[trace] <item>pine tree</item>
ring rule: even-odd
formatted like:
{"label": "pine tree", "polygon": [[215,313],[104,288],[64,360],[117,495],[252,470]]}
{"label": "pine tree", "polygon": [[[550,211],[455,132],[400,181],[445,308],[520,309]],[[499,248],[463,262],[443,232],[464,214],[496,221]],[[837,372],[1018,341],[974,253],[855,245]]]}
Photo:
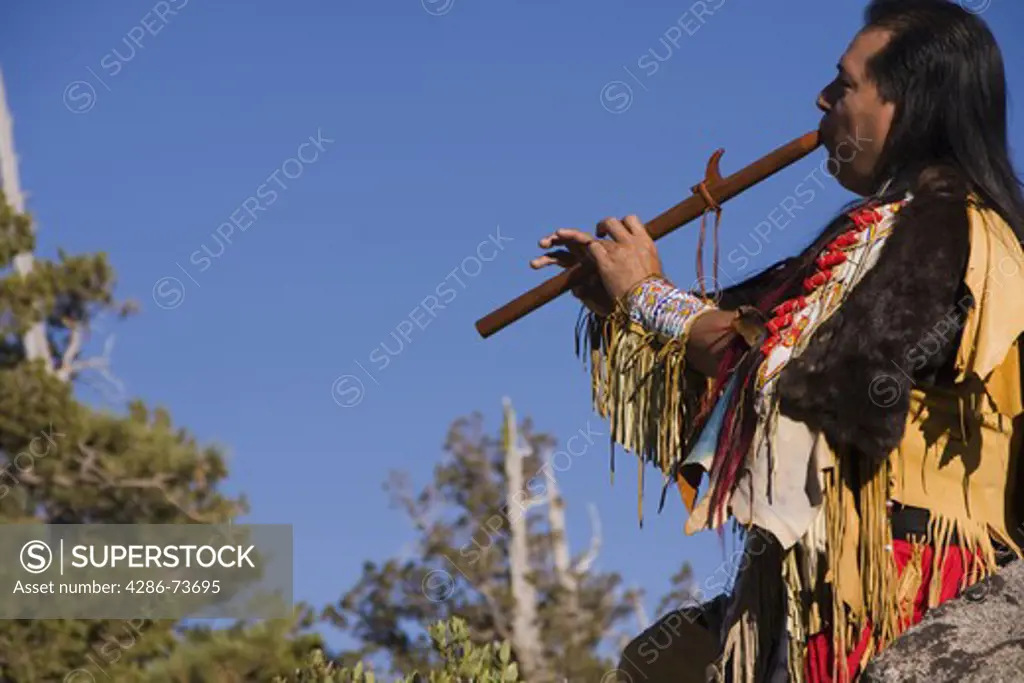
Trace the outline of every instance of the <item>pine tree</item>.
{"label": "pine tree", "polygon": [[[413,495],[407,477],[397,472],[385,487],[417,527],[418,545],[413,557],[366,563],[360,582],[317,616],[308,605],[297,605],[293,618],[214,629],[167,620],[0,620],[0,681],[7,683],[121,681],[128,683],[242,683],[267,681],[301,672],[299,680],[366,682],[372,658],[384,658],[383,669],[431,683],[601,680],[618,655],[617,627],[634,614],[644,629],[641,591],[626,588],[618,574],[597,569],[601,523],[593,508],[591,546],[573,557],[568,542],[564,502],[550,458],[554,437],[533,433],[530,420],[519,423],[508,401],[498,438],[483,434],[480,414],[453,423],[446,444],[448,458],[436,467],[432,483]],[[44,257],[37,253],[32,221],[19,185],[11,119],[0,75],[0,375],[0,524],[198,524],[230,522],[248,511],[244,497],[232,498],[219,490],[228,473],[222,449],[201,443],[186,429],[174,424],[168,410],[131,399],[123,413],[97,408],[79,399],[78,389],[92,378],[115,383],[108,356],[88,356],[99,319],[108,315],[124,320],[139,311],[135,303],[115,299],[115,272],[104,253]],[[322,639],[309,629],[324,621],[347,630],[363,644],[355,651],[336,656],[324,655]]]}
{"label": "pine tree", "polygon": [[[138,309],[133,303],[116,301],[114,272],[104,253],[73,255],[60,251],[53,260],[36,255],[32,216],[25,212],[13,141],[13,125],[0,76],[0,271],[0,523],[70,524],[99,523],[222,523],[248,511],[244,499],[227,497],[217,490],[228,473],[221,449],[201,444],[184,428],[174,425],[168,411],[131,400],[125,415],[93,408],[76,398],[76,387],[91,375],[110,377],[107,359],[85,356],[96,320],[105,314],[126,318]],[[0,680],[17,682],[99,680],[104,676],[125,682],[222,682],[264,680],[293,670],[313,648],[321,647],[320,638],[303,634],[313,618],[300,606],[293,621],[239,626],[216,632],[182,628],[172,620],[0,620]]]}
{"label": "pine tree", "polygon": [[442,665],[427,633],[431,625],[456,616],[465,620],[474,643],[508,642],[525,681],[598,681],[612,668],[620,646],[616,626],[636,615],[641,624],[628,630],[634,634],[647,626],[639,605],[640,591],[627,589],[618,573],[601,571],[596,564],[601,539],[599,518],[592,509],[592,540],[586,551],[571,556],[565,529],[565,503],[557,485],[556,468],[545,465],[556,441],[551,435],[534,433],[530,419],[519,424],[508,401],[498,438],[485,434],[479,413],[453,423],[445,444],[446,458],[435,468],[432,482],[413,495],[407,475],[394,473],[384,487],[416,527],[417,545],[410,557],[389,559],[382,564],[366,562],[361,580],[325,613],[327,620],[357,636],[363,646],[341,658],[340,664],[354,667],[358,661],[379,663],[378,671],[397,677],[435,669]]}
{"label": "pine tree", "polygon": [[[472,641],[465,621],[456,617],[444,622],[438,622],[429,628],[433,649],[441,661],[438,668],[427,671],[418,671],[394,683],[522,683],[516,663],[512,661],[510,644],[506,642],[478,645]],[[337,667],[319,651],[313,653],[304,667],[297,669],[291,678],[278,677],[273,683],[383,683],[361,662],[352,667]]]}

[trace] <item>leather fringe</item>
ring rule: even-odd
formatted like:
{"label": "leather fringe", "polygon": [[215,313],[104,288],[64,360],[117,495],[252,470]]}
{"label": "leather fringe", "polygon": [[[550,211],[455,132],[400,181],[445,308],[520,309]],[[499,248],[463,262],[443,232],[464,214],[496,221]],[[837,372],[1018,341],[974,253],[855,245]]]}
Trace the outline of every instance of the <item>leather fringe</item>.
{"label": "leather fringe", "polygon": [[[748,562],[741,570],[737,578],[724,635],[723,649],[714,666],[714,683],[753,683],[764,680],[780,662],[781,637],[788,621],[784,606],[788,587],[783,579],[787,555],[774,540],[762,536],[761,541],[765,544],[760,552],[754,553],[748,543],[743,552],[749,553]],[[799,681],[803,679],[802,675],[792,681]]]}
{"label": "leather fringe", "polygon": [[[986,526],[966,518],[961,519],[932,513],[927,538],[915,543],[912,558],[900,573],[892,553],[892,534],[887,504],[891,471],[888,464],[878,465],[863,457],[852,463],[848,457],[840,466],[848,474],[855,474],[856,492],[845,477],[829,476],[826,488],[826,512],[828,524],[827,554],[830,567],[828,581],[833,584],[832,616],[835,659],[832,678],[839,683],[847,683],[845,660],[865,628],[871,628],[871,640],[865,660],[884,650],[910,627],[913,616],[913,602],[924,582],[923,552],[929,538],[934,549],[928,587],[928,609],[940,605],[943,578],[942,563],[950,549],[959,547],[967,570],[959,588],[960,592],[993,574],[998,570],[994,546]],[[859,577],[864,609],[863,614],[854,614],[843,600],[838,581],[850,578],[838,576],[837,569],[843,565],[841,555],[847,533],[847,510],[857,510],[859,540],[857,545]]]}
{"label": "leather fringe", "polygon": [[590,366],[592,399],[595,413],[609,421],[612,449],[617,444],[640,457],[641,481],[639,494],[640,520],[642,525],[642,473],[646,463],[654,463],[665,476],[665,484],[669,484],[686,454],[688,441],[692,435],[694,412],[686,400],[696,390],[703,394],[709,389],[706,380],[696,387],[687,386],[693,381],[687,377],[685,356],[688,333],[670,340],[648,331],[630,319],[623,310],[618,310],[604,319],[590,312],[577,330],[577,356],[586,351]]}

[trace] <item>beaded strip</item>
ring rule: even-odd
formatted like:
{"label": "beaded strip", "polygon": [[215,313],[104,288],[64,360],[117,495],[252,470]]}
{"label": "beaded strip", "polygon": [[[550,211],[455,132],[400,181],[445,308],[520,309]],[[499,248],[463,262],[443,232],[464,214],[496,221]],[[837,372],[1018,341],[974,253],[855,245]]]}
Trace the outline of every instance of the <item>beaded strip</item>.
{"label": "beaded strip", "polygon": [[682,336],[685,332],[690,321],[698,314],[715,308],[712,304],[696,296],[678,289],[666,280],[659,278],[650,278],[641,283],[627,298],[627,307],[631,319],[649,331],[658,333],[670,338]]}
{"label": "beaded strip", "polygon": [[[834,279],[840,266],[849,261],[854,251],[861,251],[877,240],[886,238],[892,227],[892,219],[911,198],[907,197],[903,200],[882,206],[866,207],[853,211],[850,216],[854,226],[831,241],[823,250],[816,261],[817,271],[803,282],[804,293],[780,304],[772,312],[773,317],[766,325],[768,336],[762,344],[761,349],[766,359],[779,346],[791,348],[796,347],[801,338],[825,319],[826,314],[817,317],[817,323],[812,325],[810,319],[803,313],[821,299],[826,310],[832,310],[843,296],[842,286]],[[759,371],[759,387],[781,372],[784,362],[768,369],[768,363],[763,364]]]}

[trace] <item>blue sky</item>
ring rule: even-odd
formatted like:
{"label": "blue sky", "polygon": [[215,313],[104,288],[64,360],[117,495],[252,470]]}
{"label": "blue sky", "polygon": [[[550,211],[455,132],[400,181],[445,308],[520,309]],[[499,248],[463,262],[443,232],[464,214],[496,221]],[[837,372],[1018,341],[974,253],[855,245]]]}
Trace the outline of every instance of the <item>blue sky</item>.
{"label": "blue sky", "polygon": [[[427,481],[451,420],[479,409],[495,429],[503,396],[563,442],[580,430],[608,431],[589,409],[589,380],[572,352],[577,305],[566,296],[485,342],[474,331],[473,321],[547,277],[527,268],[539,237],[557,226],[591,227],[604,216],[636,213],[645,221],[684,198],[715,148],[724,146],[726,175],[818,124],[814,98],[860,23],[863,2],[712,0],[689,2],[446,0],[355,2],[205,2],[186,0],[73,3],[40,0],[6,5],[0,25],[0,61],[13,111],[22,182],[37,222],[41,253],[107,251],[119,275],[118,294],[141,301],[144,314],[108,329],[116,334],[115,369],[130,394],[169,408],[177,422],[230,450],[230,492],[245,492],[252,505],[247,521],[294,524],[296,598],[324,605],[356,582],[362,561],[399,554],[414,534],[380,489],[389,469],[406,468],[417,485]],[[648,475],[646,526],[636,525],[636,468],[621,455],[615,487],[609,485],[607,446],[599,440],[561,474],[574,550],[584,549],[589,533],[586,502],[598,505],[605,533],[599,565],[650,591],[650,609],[682,561],[692,561],[701,580],[712,580],[726,558],[715,534],[686,537],[677,495],[656,515],[658,479]],[[823,174],[821,151],[726,205],[721,234],[725,278],[741,278],[798,249],[849,196]],[[1016,0],[969,0],[991,24],[1005,51],[1012,99],[1024,98],[1023,6]],[[693,281],[695,224],[661,242],[663,263],[673,280]],[[780,224],[778,207],[800,183],[814,191],[791,220]],[[1024,120],[1011,105],[1011,136],[1018,168],[1024,166]]]}

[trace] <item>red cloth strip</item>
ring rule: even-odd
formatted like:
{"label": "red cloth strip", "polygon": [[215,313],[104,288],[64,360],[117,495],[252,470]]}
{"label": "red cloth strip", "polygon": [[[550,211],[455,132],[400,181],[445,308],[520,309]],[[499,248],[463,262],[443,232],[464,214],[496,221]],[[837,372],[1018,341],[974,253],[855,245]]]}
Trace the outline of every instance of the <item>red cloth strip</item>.
{"label": "red cloth strip", "polygon": [[[841,683],[833,679],[833,647],[829,633],[818,633],[808,639],[806,658],[805,675],[807,683]],[[971,563],[964,561],[967,556],[960,547],[954,546],[947,549],[942,565],[940,604],[959,595],[962,583]],[[926,546],[923,553],[922,566],[922,584],[914,600],[911,625],[919,623],[928,610],[928,598],[932,573],[934,549],[930,546]],[[870,627],[866,627],[857,645],[846,659],[847,683],[855,683],[862,672],[860,664],[870,642]],[[898,573],[902,573],[912,555],[912,545],[907,541],[893,540],[893,554],[897,565]]]}

